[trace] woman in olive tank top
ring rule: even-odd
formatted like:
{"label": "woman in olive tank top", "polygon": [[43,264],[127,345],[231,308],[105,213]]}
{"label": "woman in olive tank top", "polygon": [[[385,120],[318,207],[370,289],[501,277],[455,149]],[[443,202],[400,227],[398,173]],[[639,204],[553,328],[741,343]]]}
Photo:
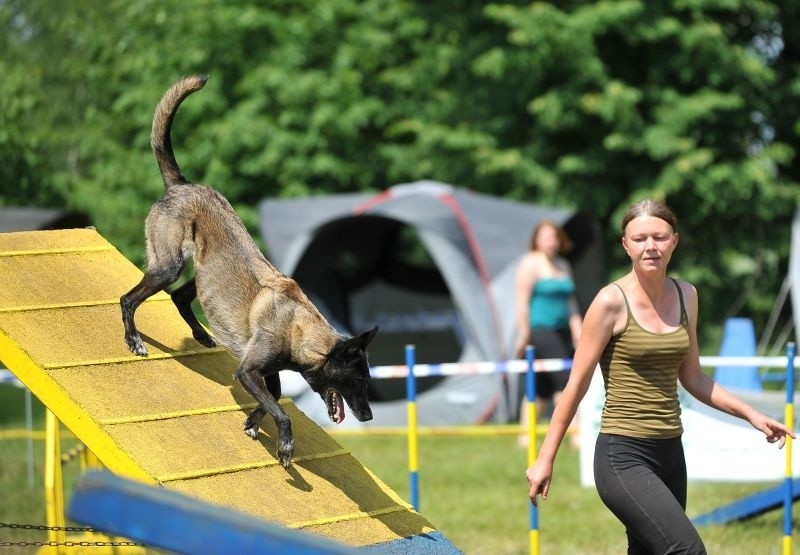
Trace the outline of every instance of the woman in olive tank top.
{"label": "woman in olive tank top", "polygon": [[696,330],[698,310],[697,293],[692,284],[667,277],[667,266],[678,243],[675,215],[660,201],[646,200],[632,205],[622,220],[622,245],[632,263],[631,272],[599,291],[586,313],[569,380],[555,409],[537,461],[526,471],[531,501],[536,505],[538,494],[547,499],[555,456],[580,402],[587,390],[596,366],[600,366],[607,394],[595,454],[595,481],[601,499],[626,527],[628,553],[645,554],[682,553],[706,553],[702,540],[686,515],[686,468],[681,438],[682,430],[677,392],[678,380],[688,392],[703,403],[744,420],[765,434],[767,441],[783,447],[787,435],[795,436],[782,423],[762,414],[727,391],[700,370]]}

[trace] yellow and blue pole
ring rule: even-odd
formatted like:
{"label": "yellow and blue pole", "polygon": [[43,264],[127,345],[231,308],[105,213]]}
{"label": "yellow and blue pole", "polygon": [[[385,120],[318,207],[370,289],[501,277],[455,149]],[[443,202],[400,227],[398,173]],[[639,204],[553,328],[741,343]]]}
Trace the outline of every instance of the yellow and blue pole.
{"label": "yellow and blue pole", "polygon": [[405,345],[406,364],[408,368],[406,387],[407,394],[408,438],[408,442],[410,491],[411,503],[415,511],[419,511],[419,488],[418,465],[418,434],[416,399],[416,388],[414,371],[415,357],[415,349],[414,345]]}
{"label": "yellow and blue pole", "polygon": [[[793,494],[792,457],[792,437],[786,436],[786,464],[785,469],[784,492],[783,555],[792,555],[792,516]],[[795,381],[794,360],[796,347],[794,343],[788,343],[786,348],[787,354],[787,365],[785,419],[785,424],[790,430],[794,430],[794,399]]]}
{"label": "yellow and blue pole", "polygon": [[[534,346],[528,345],[525,350],[525,354],[527,363],[526,382],[526,402],[528,433],[528,466],[532,465],[536,459],[536,442],[537,444],[536,431],[537,424],[536,417],[536,391],[534,371]],[[539,555],[539,541],[538,508],[532,503],[530,503],[530,530],[529,534],[530,546],[530,555]]]}

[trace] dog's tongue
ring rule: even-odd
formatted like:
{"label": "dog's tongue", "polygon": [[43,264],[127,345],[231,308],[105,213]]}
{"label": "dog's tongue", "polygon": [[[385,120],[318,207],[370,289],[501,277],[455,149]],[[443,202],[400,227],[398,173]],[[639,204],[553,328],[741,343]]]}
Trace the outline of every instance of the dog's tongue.
{"label": "dog's tongue", "polygon": [[335,411],[333,417],[334,420],[337,425],[342,423],[345,419],[345,415],[343,401],[341,395],[335,394],[333,399],[335,406]]}

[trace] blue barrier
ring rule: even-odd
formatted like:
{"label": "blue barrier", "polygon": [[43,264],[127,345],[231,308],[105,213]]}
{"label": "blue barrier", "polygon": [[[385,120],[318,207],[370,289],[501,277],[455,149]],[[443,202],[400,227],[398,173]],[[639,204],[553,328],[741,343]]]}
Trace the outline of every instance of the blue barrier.
{"label": "blue barrier", "polygon": [[[722,506],[700,515],[692,519],[693,524],[700,526],[716,525],[755,517],[767,512],[780,508],[785,502],[785,497],[786,488],[785,484],[781,484],[755,493],[727,505]],[[794,490],[798,492],[793,497],[795,501],[800,495],[800,478],[794,480]]]}
{"label": "blue barrier", "polygon": [[[756,357],[756,344],[755,333],[752,320],[748,318],[730,318],[725,321],[723,331],[723,338],[719,354],[723,357]],[[716,368],[714,372],[714,380],[726,388],[758,391],[762,390],[762,386],[758,366],[735,366],[723,365]]]}
{"label": "blue barrier", "polygon": [[166,489],[150,486],[119,477],[103,471],[93,471],[84,475],[75,488],[68,511],[69,518],[111,535],[126,537],[149,546],[166,549],[177,553],[215,555],[242,555],[272,553],[289,553],[301,555],[342,555],[353,553],[353,549],[318,536],[285,528],[227,508],[215,506]]}

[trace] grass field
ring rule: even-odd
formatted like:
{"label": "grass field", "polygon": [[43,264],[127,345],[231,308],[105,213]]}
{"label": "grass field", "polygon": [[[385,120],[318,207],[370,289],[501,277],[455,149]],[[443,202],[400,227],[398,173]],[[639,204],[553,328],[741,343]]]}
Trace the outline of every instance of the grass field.
{"label": "grass field", "polygon": [[[420,512],[455,545],[468,554],[528,554],[528,504],[526,483],[524,475],[526,452],[518,447],[515,436],[436,436],[420,436],[419,468],[420,490]],[[540,509],[541,554],[624,554],[626,545],[623,528],[601,503],[594,489],[580,487],[578,477],[578,450],[565,445],[559,455],[550,497]],[[27,484],[27,441],[5,438],[0,441],[0,523],[44,524],[43,461],[43,441],[35,441],[35,482],[32,488]],[[758,555],[781,554],[782,512],[778,510],[741,523],[699,528],[709,553]],[[336,434],[336,439],[405,499],[409,496],[406,443],[405,436],[375,436]],[[693,484],[689,488],[689,515],[695,515],[764,488],[764,484]],[[0,385],[0,431],[24,428],[24,398],[22,390]],[[44,541],[43,532],[0,529],[0,541]],[[69,463],[64,471],[67,490],[77,474],[77,464]],[[35,429],[43,429],[43,407],[35,402]],[[6,548],[8,553],[35,553],[35,548]],[[75,445],[75,439],[64,439],[64,449]]]}

